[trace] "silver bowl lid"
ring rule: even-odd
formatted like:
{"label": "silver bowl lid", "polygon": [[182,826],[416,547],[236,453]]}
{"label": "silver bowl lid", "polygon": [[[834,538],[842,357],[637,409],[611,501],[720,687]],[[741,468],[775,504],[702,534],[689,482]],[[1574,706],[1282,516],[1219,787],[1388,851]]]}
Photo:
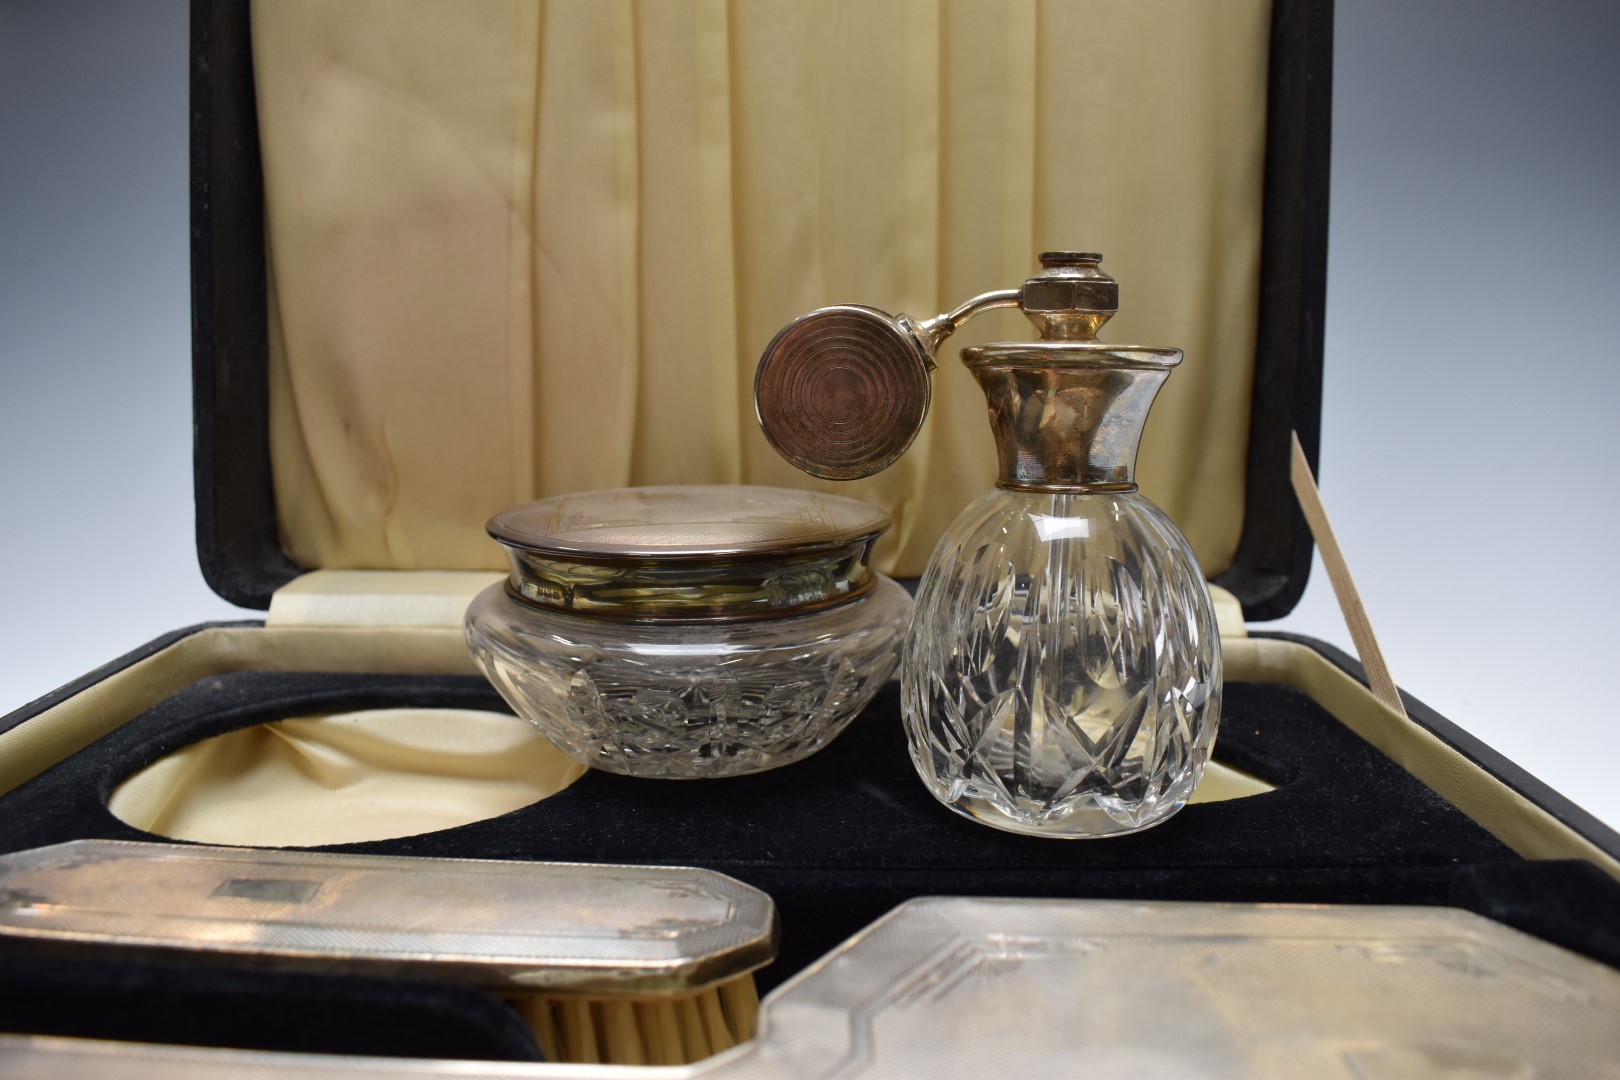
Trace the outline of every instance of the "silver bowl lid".
{"label": "silver bowl lid", "polygon": [[557,496],[512,508],[489,520],[488,533],[508,549],[511,566],[507,590],[519,601],[554,611],[633,621],[700,621],[778,616],[808,611],[853,599],[875,583],[869,560],[872,545],[891,521],[879,508],[851,498],[783,488],[737,485],[705,485],[611,489]]}

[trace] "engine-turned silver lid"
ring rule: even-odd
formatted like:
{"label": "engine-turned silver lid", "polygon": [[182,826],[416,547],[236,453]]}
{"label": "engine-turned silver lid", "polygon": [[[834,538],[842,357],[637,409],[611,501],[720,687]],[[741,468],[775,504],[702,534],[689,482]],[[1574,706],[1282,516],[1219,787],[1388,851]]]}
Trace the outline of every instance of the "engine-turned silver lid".
{"label": "engine-turned silver lid", "polygon": [[872,545],[891,520],[880,508],[851,498],[792,489],[742,485],[701,485],[610,489],[551,497],[507,510],[490,519],[487,532],[507,549],[511,565],[507,591],[520,602],[562,613],[637,622],[726,620],[786,616],[842,603],[865,593],[877,581],[869,564]]}

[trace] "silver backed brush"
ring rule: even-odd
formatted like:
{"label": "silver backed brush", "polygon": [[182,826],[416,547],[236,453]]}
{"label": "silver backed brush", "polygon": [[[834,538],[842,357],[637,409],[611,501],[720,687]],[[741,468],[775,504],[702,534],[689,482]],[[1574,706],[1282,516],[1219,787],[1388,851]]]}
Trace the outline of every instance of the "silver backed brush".
{"label": "silver backed brush", "polygon": [[748,973],[773,959],[776,939],[775,906],[767,894],[721,874],[701,869],[417,858],[85,840],[0,856],[0,944],[47,949],[93,950],[137,955],[178,954],[218,962],[366,973],[392,973],[465,982],[502,994],[658,995],[696,991]]}

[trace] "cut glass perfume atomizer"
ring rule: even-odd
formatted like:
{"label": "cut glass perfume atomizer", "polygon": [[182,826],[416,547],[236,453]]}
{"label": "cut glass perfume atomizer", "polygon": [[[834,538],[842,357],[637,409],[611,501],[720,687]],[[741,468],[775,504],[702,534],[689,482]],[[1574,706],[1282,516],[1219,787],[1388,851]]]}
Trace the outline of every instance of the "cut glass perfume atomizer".
{"label": "cut glass perfume atomizer", "polygon": [[1164,513],[1136,490],[1134,470],[1138,444],[1153,398],[1182,355],[1179,349],[1105,344],[1095,334],[1118,309],[1118,287],[1093,253],[1043,253],[1043,269],[1019,289],[987,293],[942,316],[921,322],[864,307],[842,306],[813,311],[786,326],[766,348],[756,376],[756,410],[767,440],[792,463],[813,475],[850,480],[882,470],[908,447],[926,415],[934,351],[965,319],[990,308],[1018,306],[1041,331],[1041,340],[964,348],[962,358],[985,392],[1001,470],[997,487],[969,506],[943,534],[924,571],[901,664],[905,720],[913,762],[935,797],[959,813],[1009,831],[1064,838],[1116,836],[1158,825],[1182,807],[1202,776],[1216,736],[1221,694],[1221,654],[1212,601],[1189,543]]}

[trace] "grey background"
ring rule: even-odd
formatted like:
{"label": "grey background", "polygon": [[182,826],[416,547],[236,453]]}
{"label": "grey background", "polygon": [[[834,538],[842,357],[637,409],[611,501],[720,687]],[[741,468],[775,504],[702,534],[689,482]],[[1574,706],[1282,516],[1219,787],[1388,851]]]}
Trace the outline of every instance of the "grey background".
{"label": "grey background", "polygon": [[[1617,344],[1620,138],[1620,6],[1596,1],[1341,0],[1337,26],[1332,225],[1322,488],[1394,673],[1403,686],[1611,824],[1620,825],[1620,728],[1614,705],[1620,570],[1615,506],[1620,349]],[[177,0],[137,4],[0,0],[0,713],[21,704],[167,630],[209,619],[252,617],[213,596],[195,568],[191,501],[186,142],[186,6]],[[1349,642],[1319,565],[1303,605],[1278,626],[1345,645]]]}

